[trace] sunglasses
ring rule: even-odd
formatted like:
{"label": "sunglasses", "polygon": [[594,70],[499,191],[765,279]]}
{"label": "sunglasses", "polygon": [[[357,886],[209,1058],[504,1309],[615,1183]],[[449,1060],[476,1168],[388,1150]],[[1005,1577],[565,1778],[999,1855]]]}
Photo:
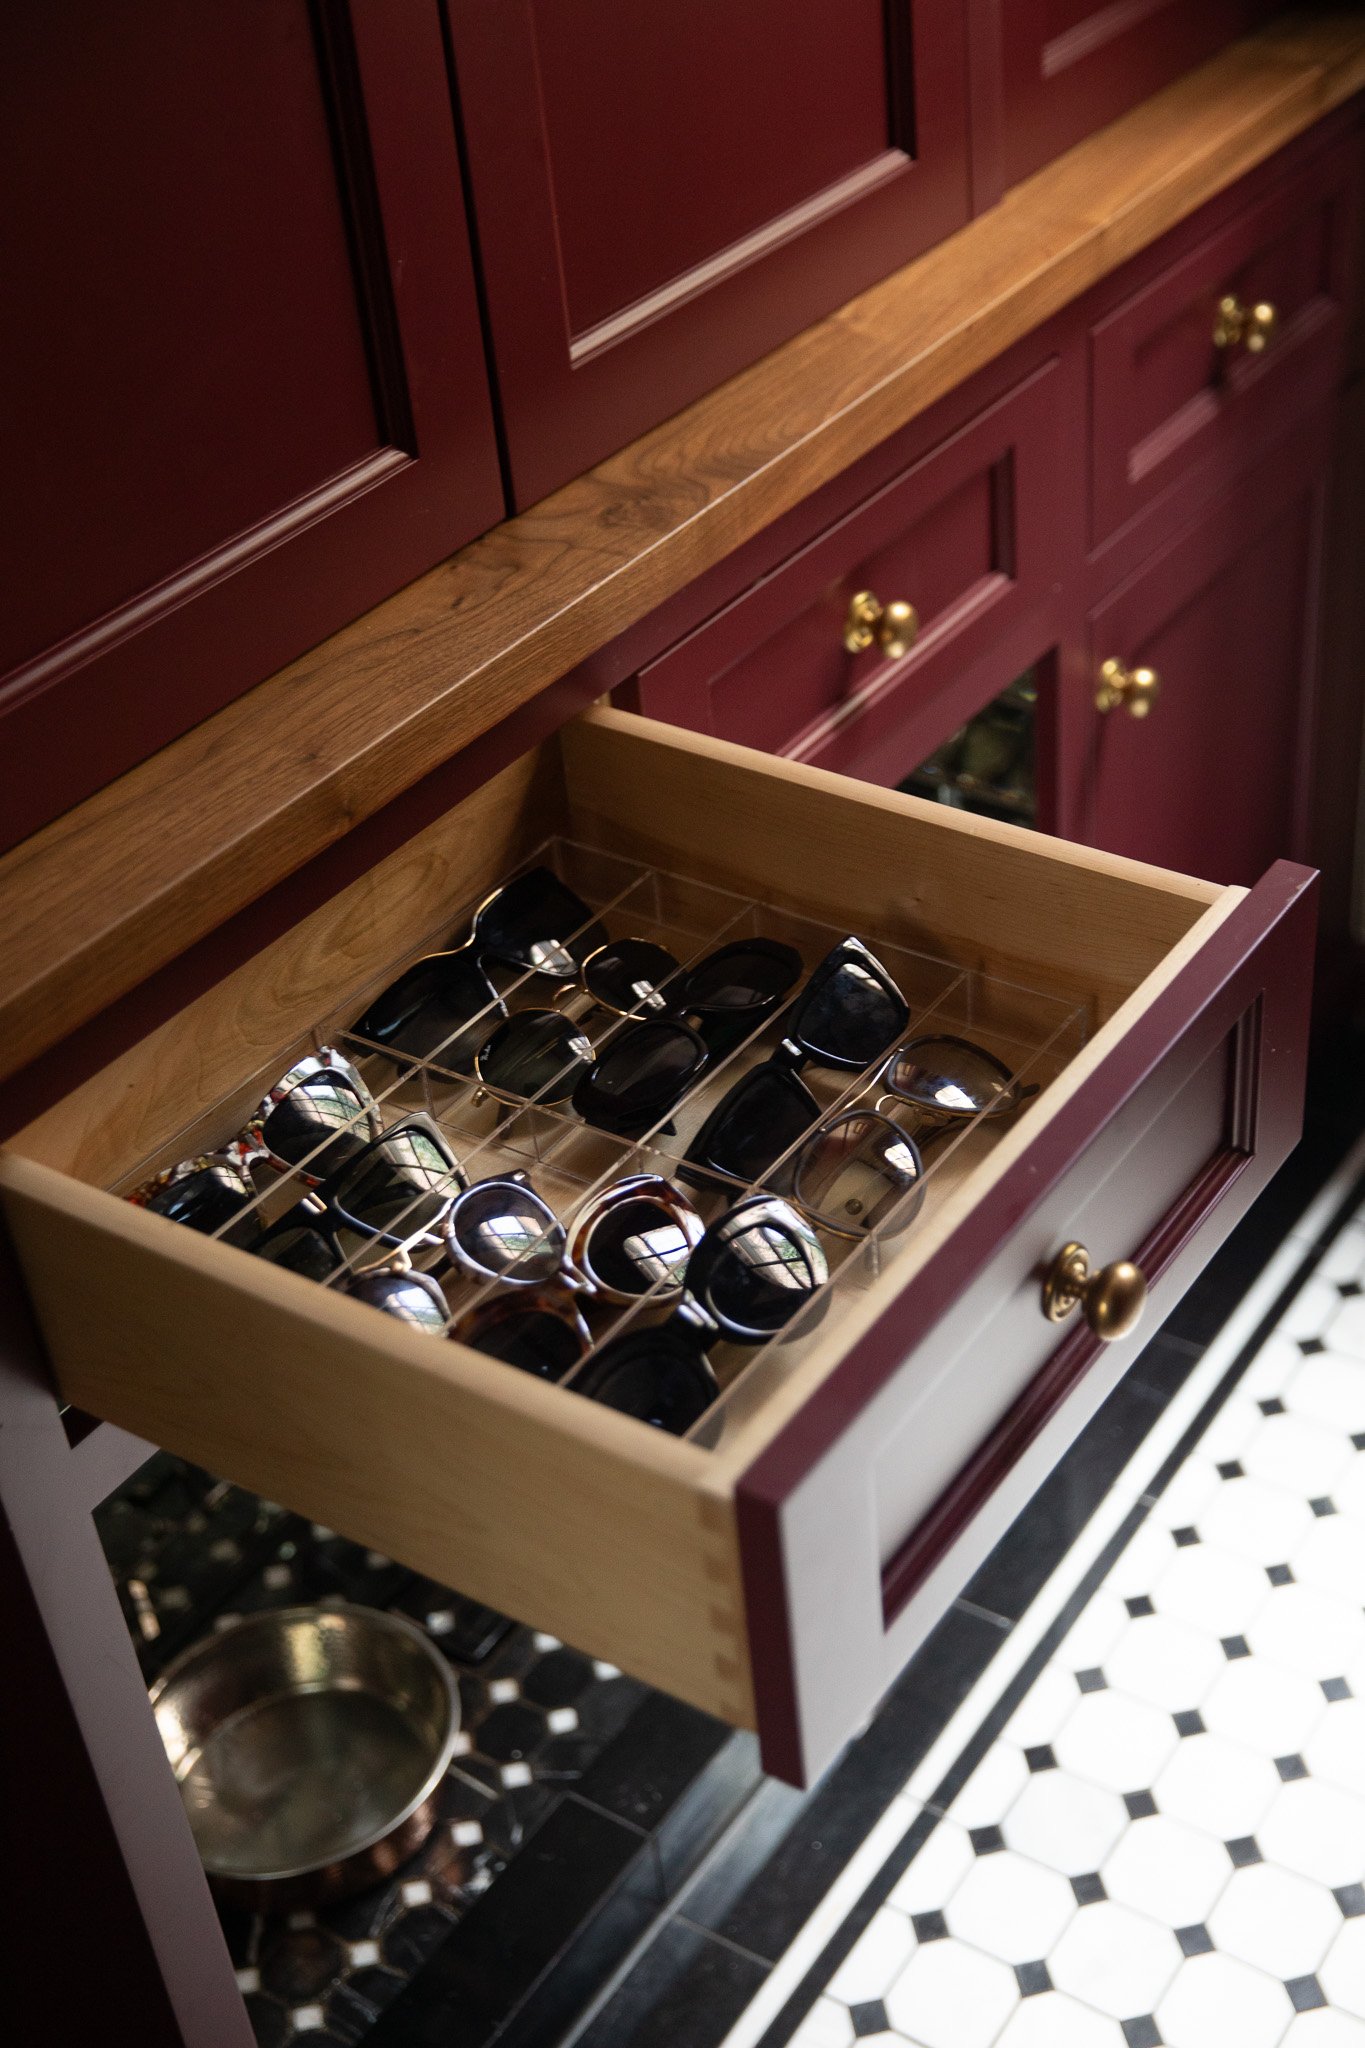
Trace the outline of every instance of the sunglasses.
{"label": "sunglasses", "polygon": [[239,1135],[214,1153],[176,1163],[136,1189],[127,1199],[207,1235],[223,1229],[231,1242],[244,1242],[250,1231],[227,1229],[237,1212],[255,1200],[257,1192],[250,1170],[261,1159],[280,1172],[297,1172],[310,1187],[381,1131],[379,1111],[368,1088],[353,1066],[335,1048],[325,1047],[295,1063],[271,1089]]}
{"label": "sunglasses", "polygon": [[685,1433],[716,1397],[720,1389],[704,1350],[717,1339],[748,1345],[761,1344],[778,1332],[828,1282],[829,1268],[811,1225],[787,1202],[765,1193],[744,1199],[707,1229],[689,1260],[678,1305],[662,1325],[628,1331],[604,1346],[575,1385],[585,1395],[675,1434]]}
{"label": "sunglasses", "polygon": [[940,1034],[917,1038],[897,1047],[878,1077],[886,1092],[878,1106],[890,1099],[918,1110],[921,1120],[916,1135],[926,1144],[955,1125],[979,1116],[995,1118],[1007,1115],[1039,1092],[1037,1084],[1020,1085],[1004,1062],[976,1043],[953,1035]]}
{"label": "sunglasses", "polygon": [[[593,1066],[580,1076],[572,1092],[573,1107],[587,1122],[620,1136],[637,1136],[666,1117],[711,1063],[760,1026],[773,1013],[802,971],[801,956],[791,947],[762,938],[731,942],[666,984],[668,1015],[630,1019],[598,1048]],[[655,991],[664,1005],[665,992]]]}
{"label": "sunglasses", "polygon": [[347,1233],[398,1247],[415,1243],[440,1244],[437,1233],[457,1194],[466,1186],[464,1174],[442,1137],[428,1119],[417,1114],[394,1125],[352,1154],[247,1246],[256,1255],[317,1280],[326,1279],[345,1259],[344,1237]]}
{"label": "sunglasses", "polygon": [[509,1010],[486,970],[487,961],[568,983],[577,979],[584,962],[607,946],[607,934],[586,903],[546,867],[537,866],[491,893],[474,912],[468,937],[462,945],[422,957],[375,999],[354,1027],[356,1033],[389,1052],[425,1058],[439,1051],[444,1063],[461,1072],[472,1071],[475,1056],[489,1041],[488,1016],[505,1021]]}
{"label": "sunglasses", "polygon": [[449,1330],[451,1318],[449,1307],[441,1287],[431,1275],[413,1268],[405,1251],[400,1251],[383,1264],[350,1274],[341,1284],[342,1290],[426,1334],[444,1336]]}
{"label": "sunglasses", "polygon": [[861,941],[850,935],[824,957],[786,1019],[783,1039],[772,1055],[733,1084],[700,1127],[687,1150],[679,1176],[690,1184],[716,1185],[716,1176],[748,1183],[757,1182],[821,1115],[818,1102],[797,1076],[809,1062],[857,1071],[874,1063],[904,1030],[910,1016],[907,1002],[888,971]]}
{"label": "sunglasses", "polygon": [[457,1196],[443,1222],[443,1235],[452,1263],[476,1281],[496,1280],[515,1287],[539,1287],[562,1278],[571,1288],[625,1306],[658,1286],[674,1293],[681,1286],[683,1269],[705,1228],[691,1203],[662,1176],[632,1175],[586,1200],[567,1229],[521,1171],[475,1183]]}

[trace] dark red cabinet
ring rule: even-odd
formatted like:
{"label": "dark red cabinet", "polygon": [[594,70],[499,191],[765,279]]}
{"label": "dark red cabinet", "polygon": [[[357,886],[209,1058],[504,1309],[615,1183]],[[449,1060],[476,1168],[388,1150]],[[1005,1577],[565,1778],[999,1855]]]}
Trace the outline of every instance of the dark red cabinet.
{"label": "dark red cabinet", "polygon": [[1090,621],[1088,691],[1105,659],[1150,667],[1160,676],[1160,694],[1146,717],[1132,718],[1122,706],[1095,716],[1088,776],[1092,841],[1104,849],[1225,883],[1251,884],[1271,861],[1304,847],[1317,654],[1315,626],[1323,502],[1330,450],[1329,421],[1321,416],[1288,447],[1282,445],[1209,515],[1174,533],[1142,569],[1096,609]]}
{"label": "dark red cabinet", "polygon": [[[623,700],[647,715],[884,784],[896,784],[951,729],[1000,688],[1036,653],[1058,570],[1056,500],[1061,376],[1055,362],[1047,362],[910,461],[898,474],[692,634],[644,668]],[[863,589],[914,605],[920,629],[907,653],[890,657],[876,645],[850,654],[842,639],[850,602]]]}
{"label": "dark red cabinet", "polygon": [[[1277,10],[1283,0],[987,0],[981,11],[982,29],[1002,67],[1003,163],[1005,184],[1014,184],[1210,56]],[[1000,32],[998,45],[989,31],[998,16]]]}
{"label": "dark red cabinet", "polygon": [[963,224],[969,215],[965,40],[958,0],[805,0],[795,12],[784,0],[678,0],[672,7],[624,7],[620,0],[446,0],[514,498],[522,507],[572,477]]}
{"label": "dark red cabinet", "polygon": [[54,0],[9,12],[0,41],[0,174],[7,304],[3,353],[6,596],[0,633],[1,844],[8,845],[170,740],[500,518],[503,506],[437,11],[375,0],[237,0],[209,7],[173,0],[106,8]]}

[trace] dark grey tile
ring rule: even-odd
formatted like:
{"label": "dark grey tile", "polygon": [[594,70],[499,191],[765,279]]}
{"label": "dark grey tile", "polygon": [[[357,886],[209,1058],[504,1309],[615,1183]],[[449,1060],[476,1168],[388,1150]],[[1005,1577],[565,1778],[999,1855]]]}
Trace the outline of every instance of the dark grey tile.
{"label": "dark grey tile", "polygon": [[[768,1965],[741,1953],[686,1922],[673,1919],[664,1921],[626,1977],[582,2037],[578,2048],[666,2048],[715,2048],[766,1978]],[[545,2036],[540,2048],[547,2048],[552,2036]]]}

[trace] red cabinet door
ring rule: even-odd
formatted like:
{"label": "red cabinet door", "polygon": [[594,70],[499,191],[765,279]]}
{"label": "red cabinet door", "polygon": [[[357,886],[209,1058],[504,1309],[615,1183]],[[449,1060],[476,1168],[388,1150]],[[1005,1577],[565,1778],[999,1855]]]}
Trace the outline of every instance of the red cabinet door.
{"label": "red cabinet door", "polygon": [[503,508],[439,21],[435,8],[376,0],[146,0],[117,8],[51,0],[8,11],[0,42],[0,182],[6,194],[1,240],[8,313],[0,346],[5,495],[5,603],[0,609],[0,844],[10,844],[179,734],[500,518]]}
{"label": "red cabinet door", "polygon": [[649,8],[613,0],[446,0],[515,501],[526,506],[963,224],[969,211],[964,30],[957,0],[686,0]]}
{"label": "red cabinet door", "polygon": [[1000,15],[1003,77],[1004,171],[1006,185],[1015,183],[1193,67],[1279,9],[1282,0],[992,0]]}
{"label": "red cabinet door", "polygon": [[1091,839],[1102,848],[1221,882],[1250,885],[1277,856],[1292,855],[1304,844],[1316,660],[1316,593],[1329,432],[1321,417],[1195,526],[1183,529],[1091,615],[1086,690],[1092,693],[1101,663],[1111,658],[1157,670],[1161,692],[1147,716],[1135,720],[1123,707],[1092,715]]}

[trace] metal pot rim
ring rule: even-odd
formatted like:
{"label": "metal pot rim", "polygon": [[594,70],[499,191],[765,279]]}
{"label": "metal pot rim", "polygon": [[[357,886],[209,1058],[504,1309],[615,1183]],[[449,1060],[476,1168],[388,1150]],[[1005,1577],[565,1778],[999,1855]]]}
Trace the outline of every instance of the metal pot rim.
{"label": "metal pot rim", "polygon": [[[347,1849],[337,1862],[343,1866],[363,1857],[401,1829],[431,1800],[452,1761],[460,1729],[460,1697],[451,1667],[417,1623],[390,1611],[340,1600],[334,1605],[307,1603],[236,1617],[232,1622],[187,1646],[168,1664],[148,1694],[153,1711],[172,1683],[195,1664],[206,1661],[242,1632],[302,1621],[316,1622],[330,1615],[360,1615],[366,1626],[386,1629],[409,1640],[440,1675],[448,1710],[445,1735],[429,1771],[415,1794],[380,1827]],[[281,1869],[248,1872],[217,1867],[205,1856],[201,1857],[208,1876],[234,1886],[280,1885],[311,1877],[334,1866],[330,1863],[311,1862]]]}

